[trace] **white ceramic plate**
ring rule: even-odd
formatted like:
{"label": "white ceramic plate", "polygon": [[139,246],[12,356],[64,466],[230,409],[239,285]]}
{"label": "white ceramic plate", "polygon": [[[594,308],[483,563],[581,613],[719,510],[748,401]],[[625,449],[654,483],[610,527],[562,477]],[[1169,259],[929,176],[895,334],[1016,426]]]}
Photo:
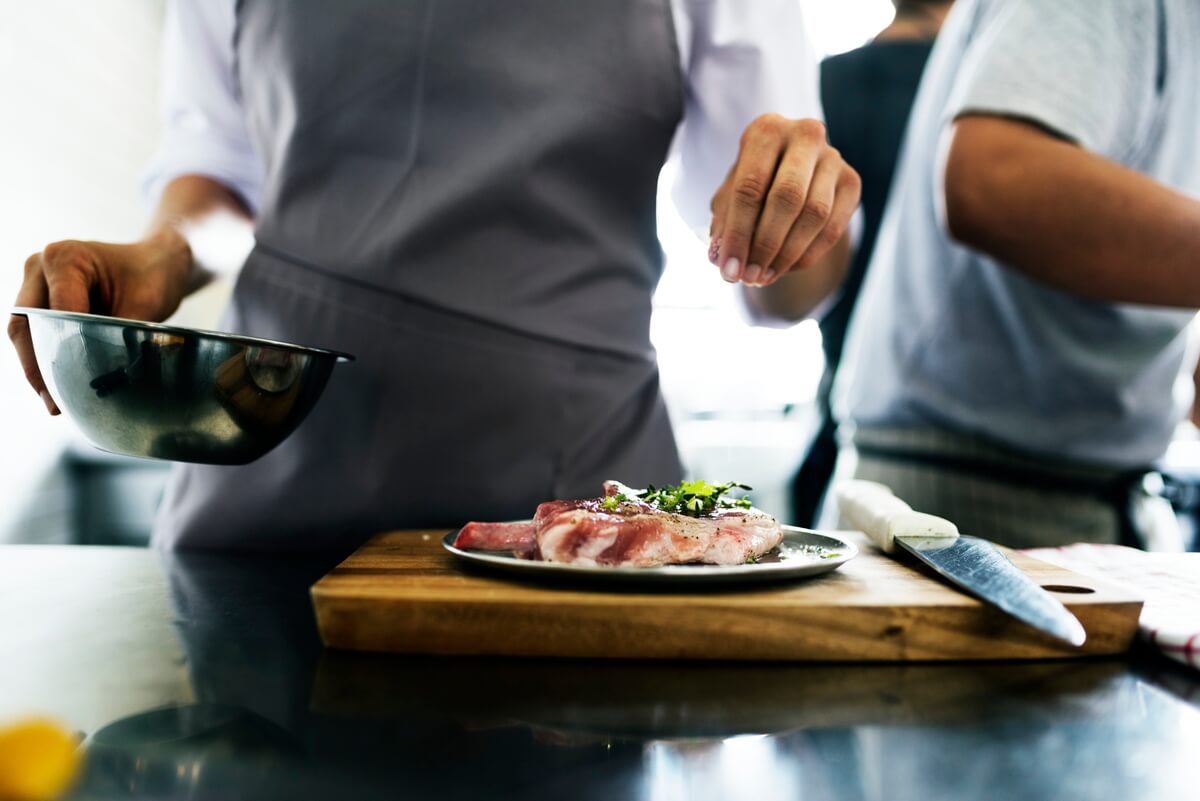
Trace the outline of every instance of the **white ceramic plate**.
{"label": "white ceramic plate", "polygon": [[577,579],[667,585],[766,582],[804,578],[831,572],[857,555],[858,549],[854,544],[831,535],[791,526],[783,526],[784,538],[780,545],[754,562],[732,566],[696,564],[641,568],[637,567],[598,567],[539,561],[517,557],[510,552],[458,549],[453,544],[459,531],[450,531],[443,539],[443,546],[452,554],[471,563],[527,575],[531,578]]}

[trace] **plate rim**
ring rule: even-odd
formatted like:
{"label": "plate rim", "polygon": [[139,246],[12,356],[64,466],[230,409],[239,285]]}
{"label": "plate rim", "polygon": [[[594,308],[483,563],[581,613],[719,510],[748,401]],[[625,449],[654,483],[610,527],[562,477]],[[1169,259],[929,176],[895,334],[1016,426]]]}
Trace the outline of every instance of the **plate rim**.
{"label": "plate rim", "polygon": [[790,534],[813,535],[832,542],[843,553],[829,559],[789,562],[746,563],[737,565],[668,565],[653,567],[616,567],[582,566],[565,563],[518,559],[503,552],[459,549],[452,544],[462,527],[447,532],[441,539],[443,549],[458,559],[471,563],[502,569],[508,572],[546,577],[565,578],[573,575],[586,580],[600,579],[628,583],[691,584],[742,581],[766,581],[814,576],[832,572],[859,555],[859,549],[856,544],[829,532],[782,524],[785,538]]}

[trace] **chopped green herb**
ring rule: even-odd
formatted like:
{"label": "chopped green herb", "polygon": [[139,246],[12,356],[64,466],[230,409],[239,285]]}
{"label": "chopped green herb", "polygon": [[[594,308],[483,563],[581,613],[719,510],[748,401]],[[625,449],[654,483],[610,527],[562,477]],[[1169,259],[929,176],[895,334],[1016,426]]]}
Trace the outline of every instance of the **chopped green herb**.
{"label": "chopped green herb", "polygon": [[613,511],[617,509],[619,504],[627,501],[630,499],[623,493],[617,493],[614,495],[605,497],[601,502],[601,508],[607,511]]}
{"label": "chopped green herb", "polygon": [[637,496],[647,503],[663,511],[684,514],[695,517],[711,513],[719,509],[738,508],[751,508],[751,501],[747,498],[728,498],[722,497],[732,489],[752,490],[750,486],[736,482],[730,482],[715,485],[703,480],[695,480],[658,489],[651,485]]}

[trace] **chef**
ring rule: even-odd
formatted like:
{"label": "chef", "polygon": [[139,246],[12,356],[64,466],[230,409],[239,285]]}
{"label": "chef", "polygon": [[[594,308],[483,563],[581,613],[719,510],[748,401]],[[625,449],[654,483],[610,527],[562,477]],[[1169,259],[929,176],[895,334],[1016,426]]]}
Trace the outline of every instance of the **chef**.
{"label": "chef", "polygon": [[[206,272],[191,244],[214,218],[236,218],[253,225],[255,246],[239,273],[224,329],[354,353],[358,362],[337,372],[311,417],[279,448],[244,468],[184,465],[174,471],[156,524],[155,541],[166,546],[309,548],[352,544],[377,530],[526,517],[542,499],[594,495],[605,477],[640,484],[676,481],[681,473],[648,336],[651,297],[663,265],[654,216],[658,175],[672,148],[680,157],[677,198],[688,219],[711,233],[710,257],[728,281],[768,285],[787,272],[843,256],[843,233],[858,198],[857,177],[827,144],[820,124],[814,62],[793,0],[607,0],[603,2],[439,0],[352,3],[180,0],[167,6],[164,52],[164,131],[147,187],[157,209],[147,237],[133,245],[61,241],[30,257],[17,303],[156,320],[166,318]],[[13,318],[9,328],[30,382],[54,410],[32,355],[24,318]]]}
{"label": "chef", "polygon": [[[959,0],[933,51],[913,110],[898,173],[834,391],[844,444],[835,473],[886,482],[916,509],[953,519],[961,529],[1019,547],[1091,540],[1168,548],[1180,545],[1170,508],[1146,492],[1148,471],[1164,452],[1191,399],[1190,367],[1196,363],[1187,334],[1200,302],[1200,60],[1200,5],[1190,0],[1060,0]],[[797,287],[782,283],[765,290],[777,302]]]}

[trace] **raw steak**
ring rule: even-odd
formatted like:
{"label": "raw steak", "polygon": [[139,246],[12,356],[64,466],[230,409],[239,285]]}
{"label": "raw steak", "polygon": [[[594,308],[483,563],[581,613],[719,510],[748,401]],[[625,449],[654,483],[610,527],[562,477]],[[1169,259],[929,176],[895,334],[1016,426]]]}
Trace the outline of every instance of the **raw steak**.
{"label": "raw steak", "polygon": [[[551,501],[540,504],[532,521],[516,523],[468,523],[455,539],[456,548],[511,551],[529,558],[583,565],[650,567],[669,564],[700,563],[727,565],[742,564],[775,548],[782,539],[782,532],[776,519],[756,509],[719,509],[699,517],[665,512],[637,498],[637,492],[612,481],[605,483],[605,497],[575,501]],[[620,494],[628,499],[614,505],[605,499]]]}

